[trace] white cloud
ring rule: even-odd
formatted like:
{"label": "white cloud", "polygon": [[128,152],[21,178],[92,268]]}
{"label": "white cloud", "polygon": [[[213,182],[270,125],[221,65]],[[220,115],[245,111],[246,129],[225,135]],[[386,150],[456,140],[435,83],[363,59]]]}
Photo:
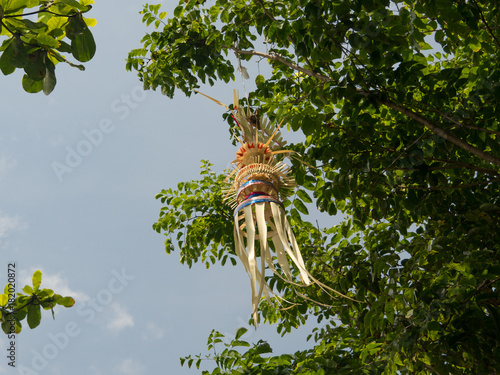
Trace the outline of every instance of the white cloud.
{"label": "white cloud", "polygon": [[2,214],[0,211],[0,247],[2,244],[3,240],[9,236],[11,232],[17,230],[18,228],[19,230],[22,225],[20,218],[16,216],[11,216],[6,214]]}
{"label": "white cloud", "polygon": [[18,164],[16,160],[11,158],[10,156],[5,156],[5,155],[0,157],[0,179],[1,179],[12,170],[16,168]]}
{"label": "white cloud", "polygon": [[163,338],[165,331],[164,329],[154,323],[150,322],[146,325],[146,327],[145,331],[144,329],[142,335],[143,340],[149,341],[156,340]]}
{"label": "white cloud", "polygon": [[113,333],[117,333],[121,331],[127,327],[131,327],[134,326],[134,321],[132,316],[126,311],[126,307],[117,302],[110,303],[109,309],[110,311],[107,317],[107,321],[106,328]]}
{"label": "white cloud", "polygon": [[36,270],[40,270],[42,273],[42,281],[41,288],[45,288],[52,289],[54,292],[63,296],[70,296],[74,298],[78,303],[86,302],[90,297],[85,293],[76,291],[70,288],[68,280],[60,275],[59,273],[55,274],[51,274],[46,272],[41,268],[33,267],[28,271],[22,270],[20,274],[20,279],[22,287],[25,285],[32,285],[32,275]]}
{"label": "white cloud", "polygon": [[120,365],[115,366],[114,372],[118,374],[127,375],[140,375],[145,373],[146,369],[146,367],[140,363],[129,358],[128,358],[124,360],[119,364]]}

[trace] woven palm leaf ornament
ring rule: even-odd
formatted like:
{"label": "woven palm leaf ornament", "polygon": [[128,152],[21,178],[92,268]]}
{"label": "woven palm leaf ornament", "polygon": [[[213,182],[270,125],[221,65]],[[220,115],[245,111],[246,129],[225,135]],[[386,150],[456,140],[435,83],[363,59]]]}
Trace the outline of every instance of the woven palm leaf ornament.
{"label": "woven palm leaf ornament", "polygon": [[[266,264],[272,272],[288,282],[297,285],[308,285],[313,282],[330,289],[310,275],[306,268],[295,237],[286,216],[283,201],[293,193],[295,183],[288,166],[284,162],[276,160],[276,155],[293,153],[293,151],[279,149],[285,144],[279,132],[279,124],[275,130],[266,118],[256,118],[249,109],[245,110],[239,106],[238,95],[236,89],[233,93],[233,103],[232,116],[241,130],[242,138],[236,137],[241,144],[233,163],[233,171],[227,176],[228,188],[224,191],[226,199],[234,209],[234,231],[235,251],[249,276],[251,284],[252,306],[254,322],[257,327],[257,308],[263,295],[268,299],[272,292],[265,279]],[[290,259],[299,272],[301,283],[295,283],[288,259]],[[228,109],[225,104],[204,94],[199,93]],[[275,258],[285,277],[278,272],[275,266]],[[275,253],[273,257],[270,241],[273,245]],[[260,261],[257,260],[257,248],[260,253]]]}

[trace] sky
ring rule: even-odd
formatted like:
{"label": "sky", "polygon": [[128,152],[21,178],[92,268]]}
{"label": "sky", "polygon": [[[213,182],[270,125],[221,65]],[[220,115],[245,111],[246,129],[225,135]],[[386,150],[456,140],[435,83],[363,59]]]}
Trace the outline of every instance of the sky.
{"label": "sky", "polygon": [[[42,286],[76,298],[73,308],[56,307],[54,321],[49,311],[43,311],[41,326],[31,331],[25,323],[22,333],[16,337],[16,369],[7,366],[7,338],[0,335],[0,374],[94,375],[103,374],[195,374],[199,371],[180,366],[179,357],[207,353],[206,341],[213,328],[233,338],[238,327],[244,326],[250,329],[243,338],[254,343],[261,339],[268,341],[277,353],[309,348],[312,344],[305,341],[310,328],[300,329],[282,338],[275,331],[275,327],[261,324],[256,331],[246,325],[251,316],[250,283],[242,265],[209,268],[197,263],[191,269],[179,263],[179,253],[165,254],[163,236],[152,230],[162,204],[153,197],[164,188],[174,187],[180,182],[199,178],[201,159],[211,160],[217,173],[228,167],[236,151],[229,140],[227,126],[222,119],[223,108],[199,95],[186,98],[181,92],[172,100],[156,92],[144,91],[135,73],[125,71],[125,59],[130,50],[138,47],[146,29],[141,20],[142,1],[97,0],[88,16],[98,19],[92,31],[97,45],[97,53],[83,72],[64,64],[56,65],[57,86],[49,96],[24,93],[21,84],[22,72],[0,78],[0,285],[6,285],[8,263],[16,263],[17,291],[30,282],[32,273],[40,269],[43,274]],[[224,102],[231,103],[233,87],[245,92],[239,78],[233,83],[201,88],[203,92]],[[162,9],[172,16],[174,3],[168,1]],[[257,65],[249,61],[249,74],[255,73]],[[335,224],[324,219],[321,226],[326,227]],[[252,76],[246,84],[249,90],[252,86]],[[208,362],[201,368],[211,368],[213,363]],[[298,137],[284,133],[284,139]]]}

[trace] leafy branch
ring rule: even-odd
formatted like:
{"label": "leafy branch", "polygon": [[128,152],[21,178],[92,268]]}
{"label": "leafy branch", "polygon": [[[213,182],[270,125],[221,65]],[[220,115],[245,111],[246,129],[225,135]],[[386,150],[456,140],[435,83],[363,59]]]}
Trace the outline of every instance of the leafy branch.
{"label": "leafy branch", "polygon": [[57,304],[68,308],[73,306],[75,302],[72,297],[63,297],[50,289],[40,289],[42,274],[40,271],[35,271],[32,277],[33,283],[33,287],[27,286],[23,287],[24,294],[19,292],[15,298],[11,284],[7,284],[4,290],[4,294],[0,294],[0,319],[2,328],[5,334],[16,333],[20,333],[22,328],[22,321],[26,319],[29,327],[32,329],[37,327],[40,323],[41,319],[41,308],[52,311],[52,316],[54,317],[54,308]]}
{"label": "leafy branch", "polygon": [[472,0],[472,1],[478,10],[482,20],[489,33],[499,48],[500,46],[500,42],[494,34],[488,23],[485,18],[484,14],[480,6],[477,2],[476,0]]}
{"label": "leafy branch", "polygon": [[[388,99],[382,98],[375,94],[364,89],[356,88],[357,93],[367,98],[374,97],[380,103],[398,111],[400,113],[413,119],[427,128],[437,135],[470,153],[490,163],[500,166],[500,158],[491,155],[473,146],[452,134],[441,128],[423,116]],[[267,53],[251,50],[242,50],[230,45],[230,47],[223,45],[223,48],[229,48],[237,54],[244,55],[259,56],[270,60],[279,62],[292,69],[324,82],[332,81],[331,78],[312,71],[290,61],[278,54]]]}
{"label": "leafy branch", "polygon": [[[0,27],[10,34],[10,38],[4,41],[0,49],[0,70],[5,75],[11,74],[17,69],[23,69],[25,73],[22,79],[22,84],[25,91],[32,93],[43,91],[47,95],[51,93],[56,85],[55,67],[60,61],[84,71],[84,66],[70,63],[62,54],[69,53],[77,60],[81,62],[87,62],[94,56],[96,48],[94,39],[88,25],[92,26],[95,20],[83,18],[83,14],[89,11],[92,7],[93,0],[80,0],[80,2],[73,1],[61,2],[45,2],[39,1],[22,3],[16,2],[9,2],[0,7]],[[23,13],[25,8],[38,6],[41,5],[39,10]],[[55,17],[67,18],[67,22],[49,22]],[[39,15],[38,20],[34,22],[24,17]],[[66,42],[65,37],[71,42]]]}
{"label": "leafy branch", "polygon": [[230,49],[237,54],[241,55],[245,55],[258,56],[273,61],[279,62],[295,70],[322,81],[327,82],[332,81],[331,78],[318,73],[316,73],[309,69],[304,68],[299,65],[294,63],[283,57],[279,54],[275,53],[266,53],[253,50],[243,50],[239,49],[234,46],[229,46],[223,45],[221,48]]}
{"label": "leafy branch", "polygon": [[[444,139],[449,141],[468,152],[484,160],[496,165],[500,166],[500,158],[491,155],[471,145],[436,125],[432,122],[421,115],[407,108],[401,106],[388,99],[385,99],[375,96],[376,100],[380,103],[396,110],[402,114],[408,116],[426,127],[434,133]],[[374,95],[363,90],[358,90],[358,93],[366,97],[370,97]]]}

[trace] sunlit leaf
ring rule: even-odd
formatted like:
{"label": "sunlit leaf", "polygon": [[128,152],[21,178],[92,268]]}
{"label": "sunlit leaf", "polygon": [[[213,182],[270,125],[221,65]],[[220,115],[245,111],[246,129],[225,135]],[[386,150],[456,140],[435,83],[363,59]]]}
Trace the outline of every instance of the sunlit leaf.
{"label": "sunlit leaf", "polygon": [[33,273],[32,280],[33,286],[33,290],[36,291],[38,290],[41,284],[42,279],[42,275],[41,271],[38,270]]}

